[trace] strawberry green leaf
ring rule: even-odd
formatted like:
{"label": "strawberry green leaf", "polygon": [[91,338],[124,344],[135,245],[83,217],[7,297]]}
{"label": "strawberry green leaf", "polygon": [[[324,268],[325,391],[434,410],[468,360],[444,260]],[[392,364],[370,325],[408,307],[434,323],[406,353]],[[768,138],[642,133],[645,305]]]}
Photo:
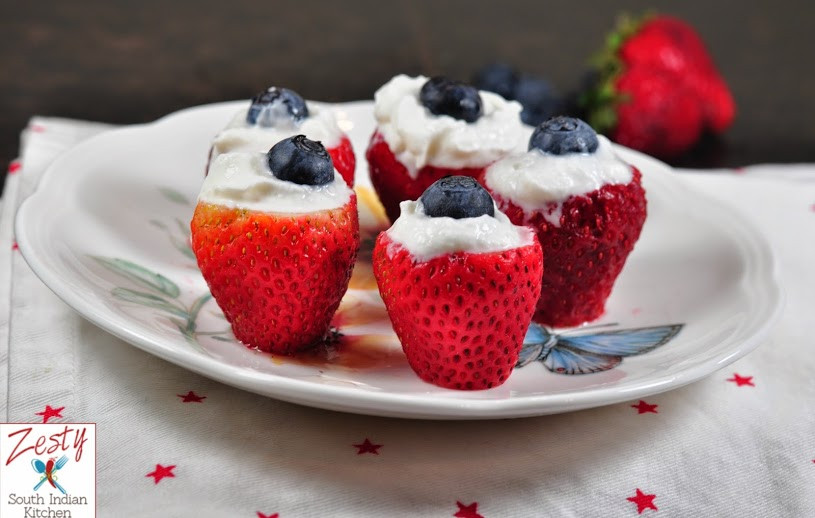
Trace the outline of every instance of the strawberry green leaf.
{"label": "strawberry green leaf", "polygon": [[619,51],[626,41],[633,36],[655,15],[651,11],[638,17],[627,15],[620,16],[614,30],[607,35],[604,48],[591,58],[590,64],[596,72],[597,79],[592,87],[579,98],[579,105],[587,115],[588,122],[599,132],[608,134],[617,123],[616,107],[626,99],[616,89],[617,80],[625,71],[625,67],[619,57]]}

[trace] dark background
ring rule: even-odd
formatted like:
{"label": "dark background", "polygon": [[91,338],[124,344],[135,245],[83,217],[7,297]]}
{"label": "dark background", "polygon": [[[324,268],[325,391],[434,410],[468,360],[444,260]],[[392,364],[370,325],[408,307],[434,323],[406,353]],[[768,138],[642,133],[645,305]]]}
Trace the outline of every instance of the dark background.
{"label": "dark background", "polygon": [[0,0],[0,30],[4,41],[0,49],[0,161],[7,162],[17,155],[19,131],[33,114],[80,118],[115,123],[145,122],[186,106],[248,97],[272,84],[290,87],[310,99],[337,101],[371,98],[376,88],[397,72],[443,74],[467,80],[480,65],[497,59],[513,63],[524,71],[549,78],[562,91],[576,84],[589,56],[598,48],[620,12],[640,13],[650,8],[680,16],[697,28],[734,93],[738,108],[737,120],[723,140],[712,142],[673,162],[691,167],[738,166],[763,162],[815,162],[815,68],[812,64],[815,8],[811,2],[770,3],[691,1],[666,3],[644,2],[542,2],[410,1],[288,2],[239,0],[197,1],[15,2]]}

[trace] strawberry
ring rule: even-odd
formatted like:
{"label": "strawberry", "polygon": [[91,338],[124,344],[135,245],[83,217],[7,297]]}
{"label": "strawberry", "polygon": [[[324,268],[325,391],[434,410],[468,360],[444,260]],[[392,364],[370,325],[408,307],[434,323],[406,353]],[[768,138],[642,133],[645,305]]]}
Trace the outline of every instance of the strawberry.
{"label": "strawberry", "polygon": [[344,135],[338,145],[334,147],[326,149],[332,159],[334,166],[343,178],[349,187],[353,187],[355,175],[355,170],[356,160],[352,145],[348,137]]}
{"label": "strawberry", "polygon": [[[439,180],[429,187],[417,202],[404,202],[402,215],[388,231],[379,234],[373,251],[373,268],[381,296],[410,365],[420,378],[441,387],[470,390],[485,389],[500,385],[507,379],[515,365],[541,289],[542,261],[541,247],[529,229],[512,225],[504,214],[496,213],[494,202],[485,189],[470,177],[452,176]],[[468,247],[484,245],[489,239],[483,234],[514,236],[515,241],[507,241],[499,248],[469,248],[478,252],[467,251]],[[429,255],[421,245],[442,246]],[[461,243],[450,247],[451,240]]]}
{"label": "strawberry", "polygon": [[476,254],[461,252],[438,257],[426,262],[416,262],[406,249],[393,245],[386,233],[380,233],[374,250],[373,265],[380,292],[410,365],[421,379],[446,388],[474,390],[490,388],[501,384],[507,379],[515,365],[541,289],[542,253],[538,243],[508,251]]}
{"label": "strawberry", "polygon": [[[617,158],[608,139],[600,136],[583,120],[559,115],[536,127],[530,139],[527,153],[505,158],[490,167],[480,180],[492,196],[498,208],[516,225],[526,225],[534,230],[545,251],[541,295],[533,320],[554,327],[575,326],[598,318],[603,312],[614,283],[639,236],[646,218],[646,200],[639,171]],[[536,192],[549,194],[541,197],[528,196]],[[570,186],[564,192],[559,186]]]}
{"label": "strawberry", "polygon": [[689,78],[695,90],[701,97],[709,101],[702,106],[709,129],[718,134],[723,132],[731,125],[734,118],[736,109],[734,100],[727,86],[722,78],[718,77],[699,77],[693,76]]}
{"label": "strawberry", "polygon": [[582,196],[572,196],[563,203],[559,226],[555,226],[544,217],[545,208],[530,214],[512,202],[492,193],[498,207],[516,224],[525,224],[533,228],[545,249],[541,295],[533,320],[554,327],[576,326],[595,319],[602,315],[606,301],[611,292],[614,282],[622,269],[639,236],[646,217],[646,203],[640,172],[634,168],[632,181],[627,184],[611,184]]}
{"label": "strawberry", "polygon": [[354,196],[341,208],[316,213],[288,214],[263,213],[202,203],[196,207],[192,222],[192,246],[200,269],[214,297],[232,326],[236,338],[245,344],[267,352],[292,354],[322,339],[328,331],[330,322],[348,286],[359,243],[356,200]]}
{"label": "strawberry", "polygon": [[625,34],[617,52],[623,64],[628,68],[642,67],[650,69],[671,71],[677,74],[715,74],[715,67],[701,39],[688,24],[676,18],[668,16],[652,16],[639,21],[623,21],[624,24],[639,24],[639,28],[628,25],[621,30]]}
{"label": "strawberry", "polygon": [[630,100],[617,106],[617,121],[612,138],[620,144],[658,156],[675,156],[692,147],[700,137],[705,115],[697,100],[696,94],[688,87],[674,82],[671,75],[662,72],[636,68],[617,78],[617,91],[626,96]]}
{"label": "strawberry", "polygon": [[715,67],[702,41],[693,29],[683,21],[669,16],[647,16],[637,20],[623,19],[615,32],[608,36],[606,47],[596,60],[596,79],[592,87],[584,93],[581,103],[589,118],[591,125],[617,142],[656,156],[672,157],[690,149],[706,131],[721,133],[729,127],[735,115],[735,106],[731,93]]}
{"label": "strawberry", "polygon": [[[330,322],[348,286],[359,245],[359,227],[356,197],[336,176],[329,154],[321,144],[299,135],[277,143],[267,154],[268,169],[240,171],[241,164],[247,167],[257,163],[252,154],[228,153],[216,158],[205,183],[191,222],[192,248],[203,276],[238,340],[250,347],[279,354],[292,354],[315,344],[328,334]],[[308,212],[272,212],[232,207],[207,201],[212,192],[229,192],[230,185],[240,185],[248,179],[271,190],[276,183],[284,185],[279,192],[289,192],[299,204],[309,193],[331,188],[334,193],[345,193],[349,200],[339,207]],[[285,200],[279,195],[270,199],[276,208]]]}
{"label": "strawberry", "polygon": [[414,200],[420,197],[429,186],[439,179],[449,175],[460,175],[476,177],[483,173],[484,168],[467,168],[453,169],[426,165],[417,171],[416,178],[410,176],[406,167],[398,160],[389,147],[383,136],[378,132],[374,132],[367,149],[366,156],[369,166],[370,179],[391,222],[396,220],[400,215],[399,202],[406,200]]}

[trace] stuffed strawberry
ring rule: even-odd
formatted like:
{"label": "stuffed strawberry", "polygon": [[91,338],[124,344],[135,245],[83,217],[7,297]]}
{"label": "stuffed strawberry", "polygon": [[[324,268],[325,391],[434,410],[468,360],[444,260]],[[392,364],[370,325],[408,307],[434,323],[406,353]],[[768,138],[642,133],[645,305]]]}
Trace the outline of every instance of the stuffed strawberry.
{"label": "stuffed strawberry", "polygon": [[379,234],[373,254],[373,267],[379,290],[410,365],[422,379],[442,387],[469,390],[490,388],[502,384],[512,372],[539,296],[542,270],[542,250],[531,230],[513,225],[495,206],[488,193],[471,177],[453,176],[441,179],[430,186],[418,201],[406,201],[401,204],[401,214],[390,229]]}
{"label": "stuffed strawberry", "polygon": [[606,47],[596,60],[596,81],[583,97],[582,103],[591,125],[620,144],[660,157],[672,157],[686,151],[696,143],[704,132],[721,133],[731,125],[735,114],[735,105],[730,91],[714,65],[702,41],[693,29],[683,21],[669,16],[647,16],[637,20],[624,19],[615,32],[608,36]]}
{"label": "stuffed strawberry", "polygon": [[489,167],[481,180],[498,205],[516,225],[527,225],[534,229],[545,251],[541,295],[534,318],[537,322],[556,327],[575,326],[600,317],[614,284],[638,238],[646,218],[646,200],[639,171],[617,158],[609,141],[596,133],[582,120],[566,117],[555,117],[537,127],[530,140],[528,153],[509,156]]}
{"label": "stuffed strawberry", "polygon": [[330,156],[321,144],[299,135],[281,141],[265,153],[231,152],[219,155],[212,161],[191,223],[192,245],[200,269],[215,299],[231,324],[236,338],[249,347],[280,354],[292,354],[319,342],[328,332],[330,322],[347,288],[359,245],[359,227],[355,195],[336,172]]}
{"label": "stuffed strawberry", "polygon": [[353,186],[356,160],[350,140],[339,128],[334,113],[328,105],[315,102],[307,102],[295,92],[285,88],[271,87],[252,98],[249,108],[238,113],[224,130],[215,137],[210,154],[210,161],[221,153],[238,151],[245,152],[266,152],[277,142],[297,134],[303,134],[311,140],[320,141],[325,147],[332,159],[334,166],[349,186]]}
{"label": "stuffed strawberry", "polygon": [[506,100],[492,92],[481,92],[471,86],[442,77],[427,78],[398,75],[380,88],[375,95],[375,114],[377,125],[366,154],[372,183],[391,221],[399,217],[399,202],[406,200],[415,200],[435,181],[447,175],[479,176],[486,166],[514,150],[523,133],[523,127],[519,115],[521,108],[518,103]]}

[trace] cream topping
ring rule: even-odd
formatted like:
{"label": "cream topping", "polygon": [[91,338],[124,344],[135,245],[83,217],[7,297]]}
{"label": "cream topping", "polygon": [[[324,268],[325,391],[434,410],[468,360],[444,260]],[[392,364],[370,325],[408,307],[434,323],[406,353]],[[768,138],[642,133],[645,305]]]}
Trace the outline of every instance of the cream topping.
{"label": "cream topping", "polygon": [[411,77],[398,74],[376,92],[374,112],[379,131],[394,154],[413,178],[423,166],[428,165],[451,168],[484,167],[501,158],[515,149],[524,132],[519,116],[522,106],[514,101],[507,101],[495,93],[479,91],[482,100],[483,114],[476,122],[470,123],[444,115],[435,115],[422,105],[419,99],[419,93],[427,78],[423,76]]}
{"label": "cream topping", "polygon": [[611,184],[626,184],[632,181],[633,173],[632,167],[617,157],[609,140],[598,134],[599,144],[597,150],[590,154],[580,154],[554,155],[535,150],[508,156],[491,165],[487,170],[485,176],[485,184],[490,191],[522,208],[527,213],[542,211],[545,219],[554,225],[559,225],[563,202],[572,196],[584,195]]}
{"label": "cream topping", "polygon": [[400,245],[406,249],[417,262],[425,262],[436,257],[458,252],[485,253],[503,251],[531,244],[534,239],[534,233],[530,228],[513,225],[506,215],[496,208],[494,217],[487,215],[471,218],[456,219],[448,217],[431,217],[425,214],[421,201],[404,201],[400,203],[401,215],[386,232],[394,244]]}
{"label": "cream topping", "polygon": [[213,159],[220,154],[230,152],[267,152],[273,145],[282,140],[301,133],[311,140],[319,141],[327,148],[332,148],[338,146],[342,138],[343,134],[338,125],[333,111],[328,104],[309,101],[307,105],[309,110],[309,116],[298,123],[281,116],[280,122],[275,127],[264,127],[248,124],[246,120],[248,107],[237,113],[226,127],[213,140],[210,158]]}
{"label": "cream topping", "polygon": [[270,171],[265,153],[232,152],[218,155],[211,162],[197,201],[206,203],[263,212],[294,213],[303,213],[334,209],[344,206],[350,199],[352,192],[336,169],[334,180],[327,184],[319,186],[302,185],[278,179]]}

